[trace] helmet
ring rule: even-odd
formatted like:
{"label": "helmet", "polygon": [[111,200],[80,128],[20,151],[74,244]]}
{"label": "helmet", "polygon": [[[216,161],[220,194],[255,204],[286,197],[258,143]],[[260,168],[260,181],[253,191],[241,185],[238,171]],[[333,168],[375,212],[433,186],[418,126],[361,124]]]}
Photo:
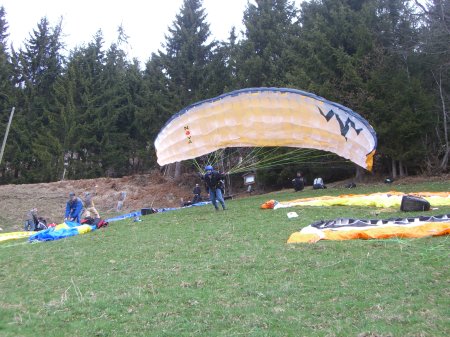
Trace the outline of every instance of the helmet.
{"label": "helmet", "polygon": [[205,168],[205,171],[212,170],[213,170],[213,167],[211,165],[207,165]]}
{"label": "helmet", "polygon": [[69,197],[71,197],[75,196],[75,193],[74,192],[70,192],[69,195]]}

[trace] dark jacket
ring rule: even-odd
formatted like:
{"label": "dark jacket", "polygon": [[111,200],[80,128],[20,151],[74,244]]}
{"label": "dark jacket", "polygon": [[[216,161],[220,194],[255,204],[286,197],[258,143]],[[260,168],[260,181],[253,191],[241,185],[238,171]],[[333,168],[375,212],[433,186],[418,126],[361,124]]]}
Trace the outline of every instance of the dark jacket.
{"label": "dark jacket", "polygon": [[299,191],[304,189],[304,181],[303,177],[300,177],[298,176],[292,180],[294,187],[295,191]]}
{"label": "dark jacket", "polygon": [[222,174],[216,171],[212,171],[211,173],[208,173],[204,175],[203,180],[204,180],[207,187],[211,190],[215,190],[221,187],[221,180],[225,178],[226,177]]}

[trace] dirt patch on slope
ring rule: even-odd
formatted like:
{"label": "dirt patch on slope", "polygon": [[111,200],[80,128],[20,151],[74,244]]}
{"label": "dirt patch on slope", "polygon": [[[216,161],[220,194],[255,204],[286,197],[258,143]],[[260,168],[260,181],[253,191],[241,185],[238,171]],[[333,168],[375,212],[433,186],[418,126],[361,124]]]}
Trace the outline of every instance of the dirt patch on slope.
{"label": "dirt patch on slope", "polygon": [[[0,227],[4,231],[11,231],[22,230],[23,223],[29,210],[36,207],[40,215],[44,217],[50,222],[61,223],[64,218],[65,206],[68,199],[68,193],[72,191],[79,196],[83,196],[84,192],[88,191],[94,194],[94,203],[103,218],[131,212],[143,208],[179,207],[182,200],[191,200],[192,187],[195,183],[195,177],[186,176],[178,181],[162,176],[158,170],[150,174],[127,176],[120,178],[104,178],[80,180],[67,180],[58,182],[20,185],[6,185],[0,186]],[[126,197],[120,212],[116,210],[121,192],[126,192]]]}

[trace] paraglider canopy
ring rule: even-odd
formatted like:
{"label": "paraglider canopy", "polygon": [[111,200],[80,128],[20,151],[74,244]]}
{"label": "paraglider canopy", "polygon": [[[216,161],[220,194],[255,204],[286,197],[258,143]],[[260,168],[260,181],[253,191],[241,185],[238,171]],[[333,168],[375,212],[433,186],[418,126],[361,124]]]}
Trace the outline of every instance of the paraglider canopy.
{"label": "paraglider canopy", "polygon": [[377,141],[375,132],[368,122],[357,113],[346,107],[310,93],[294,89],[284,88],[250,88],[235,91],[190,105],[173,116],[161,130],[155,141],[158,162],[161,166],[175,162],[195,158],[228,147],[287,147],[317,149],[335,153],[370,171],[372,167]]}

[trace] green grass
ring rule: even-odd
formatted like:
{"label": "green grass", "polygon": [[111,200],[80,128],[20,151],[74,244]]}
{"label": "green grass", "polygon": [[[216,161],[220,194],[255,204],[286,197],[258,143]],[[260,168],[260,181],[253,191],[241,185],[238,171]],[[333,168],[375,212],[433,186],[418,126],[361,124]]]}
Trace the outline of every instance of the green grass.
{"label": "green grass", "polygon": [[[322,191],[286,192],[229,201],[227,211],[215,212],[211,205],[141,217],[144,221],[135,223],[130,220],[112,223],[107,229],[58,241],[33,244],[11,241],[0,244],[0,336],[412,336],[450,336],[449,263],[449,237],[336,242],[322,241],[315,244],[286,245],[286,241],[291,233],[319,219],[333,219],[339,217],[381,218],[414,216],[419,214],[359,207],[313,207],[266,210],[259,209],[261,203],[273,198],[282,201],[317,195],[338,195],[350,191],[345,189],[330,189]],[[449,191],[450,183],[431,183],[396,187],[400,191]],[[370,187],[359,187],[351,193],[367,193],[391,190],[392,186],[379,185]],[[450,213],[450,205],[428,213],[433,214]],[[289,220],[285,213],[296,210],[300,217]]]}

